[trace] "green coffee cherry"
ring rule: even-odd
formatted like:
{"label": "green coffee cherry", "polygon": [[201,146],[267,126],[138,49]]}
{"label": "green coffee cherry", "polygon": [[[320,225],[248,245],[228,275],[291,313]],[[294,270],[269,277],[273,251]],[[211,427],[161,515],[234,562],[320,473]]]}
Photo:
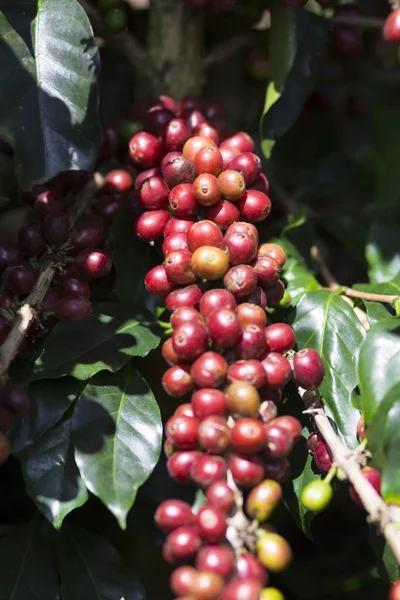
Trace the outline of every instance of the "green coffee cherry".
{"label": "green coffee cherry", "polygon": [[301,500],[304,506],[309,510],[317,513],[323,511],[328,505],[332,497],[333,491],[330,484],[323,480],[318,480],[312,482],[305,487],[301,495]]}
{"label": "green coffee cherry", "polygon": [[272,587],[267,587],[269,588],[265,588],[261,591],[260,600],[285,600],[283,595],[279,589]]}
{"label": "green coffee cherry", "polygon": [[272,480],[265,480],[254,488],[249,494],[246,501],[246,511],[249,517],[262,522],[269,518],[281,499],[282,493],[281,486],[276,482]]}
{"label": "green coffee cherry", "polygon": [[256,543],[257,555],[260,561],[266,569],[272,572],[280,572],[286,569],[292,561],[292,551],[287,541],[280,535],[273,533],[266,533],[261,536]]}

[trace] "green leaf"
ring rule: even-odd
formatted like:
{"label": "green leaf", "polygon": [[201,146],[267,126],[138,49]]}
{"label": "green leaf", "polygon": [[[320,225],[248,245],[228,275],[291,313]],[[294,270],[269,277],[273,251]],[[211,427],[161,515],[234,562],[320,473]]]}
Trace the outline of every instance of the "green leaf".
{"label": "green leaf", "polygon": [[400,232],[400,228],[396,226],[388,224],[374,223],[371,228],[368,234],[368,240],[366,248],[366,258],[369,265],[369,277],[371,282],[378,283],[389,281],[395,278],[400,272],[400,250],[399,246]]}
{"label": "green leaf", "polygon": [[97,119],[97,96],[96,77],[99,65],[98,53],[89,21],[85,12],[76,0],[65,2],[54,0],[27,1],[23,0],[3,0],[0,15],[1,79],[3,83],[0,104],[0,132],[8,138],[14,147],[17,173],[22,186],[30,189],[34,183],[49,180],[61,171],[72,169],[92,169],[96,156],[99,139],[99,129]]}
{"label": "green leaf", "polygon": [[126,528],[126,517],[134,502],[138,488],[144,483],[153,470],[159,458],[162,438],[162,427],[159,409],[151,390],[135,369],[131,365],[114,375],[103,373],[95,377],[85,389],[77,404],[74,416],[75,446],[75,457],[82,477],[89,490],[101,499],[117,519],[122,528]]}
{"label": "green leaf", "polygon": [[54,549],[45,529],[40,525],[39,518],[35,517],[31,523],[13,529],[11,533],[0,541],[0,600],[59,600],[60,585]]}
{"label": "green leaf", "polygon": [[351,399],[353,390],[358,383],[357,372],[358,357],[361,345],[366,333],[352,309],[339,295],[323,290],[318,290],[309,293],[301,299],[297,307],[293,323],[299,349],[309,347],[318,351],[322,356],[325,367],[325,376],[320,388],[327,412],[335,421],[339,433],[347,445],[352,448],[357,446],[356,428],[359,417],[359,413],[352,405]]}
{"label": "green leaf", "polygon": [[11,433],[10,440],[12,443],[13,452],[20,452],[38,440],[43,434],[60,421],[63,416],[77,396],[81,383],[75,379],[68,377],[54,380],[42,380],[34,383],[29,386],[29,394],[31,398],[31,403],[29,411],[17,422]]}
{"label": "green leaf", "polygon": [[400,274],[392,280],[380,283],[358,284],[353,285],[352,287],[357,290],[371,293],[382,294],[387,295],[400,296]]}
{"label": "green leaf", "polygon": [[371,327],[377,323],[384,319],[390,318],[392,317],[391,313],[387,310],[383,304],[376,302],[364,301],[364,303],[367,313],[369,323]]}
{"label": "green leaf", "polygon": [[67,415],[57,425],[45,433],[35,445],[30,447],[21,454],[22,469],[27,491],[40,510],[56,529],[60,528],[65,517],[73,510],[83,505],[88,499],[87,489],[80,476],[74,458],[74,452],[71,443],[71,429],[72,419],[71,415]]}
{"label": "green leaf", "polygon": [[128,307],[115,303],[97,304],[94,314],[83,321],[72,323],[62,322],[58,323],[45,342],[41,353],[34,366],[31,379],[51,379],[71,375],[80,380],[90,379],[93,375],[102,370],[117,371],[134,356],[142,357],[158,346],[160,337],[151,330],[153,324],[147,318],[137,314]]}
{"label": "green leaf", "polygon": [[317,280],[307,267],[295,259],[291,258],[288,258],[282,272],[282,276],[286,283],[286,289],[289,293],[291,297],[293,306],[296,306],[304,294],[311,291],[319,289],[321,286]]}
{"label": "green leaf", "polygon": [[61,580],[61,590],[62,600],[145,600],[145,593],[136,576],[124,572],[121,559],[115,548],[111,544],[94,534],[67,523],[63,528],[58,540],[58,555]]}
{"label": "green leaf", "polygon": [[377,561],[377,569],[380,576],[383,579],[388,583],[392,583],[400,578],[400,568],[389,546],[385,542],[385,538],[379,533],[374,525],[370,525],[369,530],[370,536],[370,544]]}

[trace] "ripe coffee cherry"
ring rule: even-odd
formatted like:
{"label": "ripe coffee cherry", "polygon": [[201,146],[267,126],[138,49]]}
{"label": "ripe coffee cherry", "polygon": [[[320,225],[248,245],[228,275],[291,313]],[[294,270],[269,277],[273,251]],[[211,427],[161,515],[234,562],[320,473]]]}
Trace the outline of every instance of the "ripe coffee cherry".
{"label": "ripe coffee cherry", "polygon": [[226,393],[227,405],[230,413],[240,417],[246,417],[257,418],[259,413],[260,403],[260,396],[256,388],[252,385],[248,383],[240,381],[236,381],[227,386],[225,393]]}
{"label": "ripe coffee cherry", "polygon": [[42,232],[42,224],[37,221],[27,221],[18,233],[18,242],[20,247],[24,254],[30,257],[36,256],[42,254],[46,247],[46,242]]}
{"label": "ripe coffee cherry", "polygon": [[197,600],[216,600],[219,598],[224,586],[224,582],[223,578],[215,573],[206,571],[199,571],[194,581],[191,590]]}
{"label": "ripe coffee cherry", "polygon": [[192,256],[191,265],[192,271],[199,277],[213,281],[222,278],[228,270],[229,264],[229,260],[227,254],[222,250],[213,246],[203,246],[194,251]]}
{"label": "ripe coffee cherry", "polygon": [[153,177],[157,178],[161,178],[162,176],[162,172],[160,168],[158,167],[152,167],[154,168],[147,169],[143,171],[138,174],[135,180],[134,185],[135,190],[140,190],[144,182],[148,179]]}
{"label": "ripe coffee cherry", "polygon": [[167,257],[164,263],[165,270],[168,278],[175,283],[183,285],[194,283],[196,276],[191,269],[192,253],[187,250],[177,250],[170,253]]}
{"label": "ripe coffee cherry", "polygon": [[217,225],[211,221],[207,220],[202,220],[191,225],[187,232],[187,242],[189,250],[192,252],[203,246],[211,246],[219,248],[223,240],[223,236],[221,231]]}
{"label": "ripe coffee cherry", "polygon": [[188,450],[195,449],[198,444],[198,436],[199,424],[197,420],[198,419],[187,417],[183,415],[174,416],[167,421],[165,427],[165,431],[167,436],[178,449]]}
{"label": "ripe coffee cherry", "polygon": [[0,404],[14,415],[26,413],[30,406],[31,402],[30,398],[26,390],[21,386],[13,382],[9,381],[0,389]]}
{"label": "ripe coffee cherry", "polygon": [[206,329],[203,324],[198,322],[199,323],[184,323],[176,328],[172,336],[173,347],[175,351],[182,360],[192,361],[205,352],[208,344],[208,337]]}
{"label": "ripe coffee cherry", "polygon": [[308,390],[312,390],[318,388],[323,379],[325,371],[321,357],[314,349],[303,349],[296,353],[293,362],[293,368],[294,376],[299,386],[300,386]]}
{"label": "ripe coffee cherry", "polygon": [[219,456],[202,454],[195,460],[190,469],[190,475],[194,483],[202,487],[206,488],[214,482],[225,478],[226,474],[226,463],[224,459]]}
{"label": "ripe coffee cherry", "polygon": [[8,267],[13,266],[19,265],[23,260],[22,253],[18,245],[12,242],[4,242],[0,244],[0,274],[4,272]]}
{"label": "ripe coffee cherry", "polygon": [[264,427],[262,423],[256,419],[246,418],[237,420],[231,431],[231,445],[235,451],[244,454],[252,454],[261,451],[265,444],[264,435]]}
{"label": "ripe coffee cherry", "polygon": [[164,239],[175,233],[186,233],[191,226],[196,221],[194,217],[179,217],[181,218],[172,217],[168,222],[165,227],[164,232]]}
{"label": "ripe coffee cherry", "polygon": [[357,428],[357,435],[360,440],[362,440],[366,439],[365,427],[365,423],[363,414],[361,414],[358,421]]}
{"label": "ripe coffee cherry", "polygon": [[[182,526],[171,532],[166,539],[165,544],[168,551],[167,555],[172,557],[172,562],[185,562],[195,557],[201,545],[201,539],[191,527],[186,526]],[[163,558],[166,558],[165,553]]]}
{"label": "ripe coffee cherry", "polygon": [[60,299],[57,304],[54,311],[57,318],[64,321],[74,322],[82,320],[88,317],[92,314],[92,306],[88,299],[70,295],[72,296],[67,296]]}
{"label": "ripe coffee cherry", "polygon": [[[235,568],[235,562],[236,562],[234,553],[230,546],[216,545],[210,545],[206,546],[203,546],[199,551],[196,558],[196,567],[198,570],[216,573],[225,579],[229,578],[232,574]],[[212,484],[207,491],[207,495],[210,490],[215,484]]]}
{"label": "ripe coffee cherry", "polygon": [[254,265],[254,269],[258,277],[258,281],[260,285],[265,286],[270,286],[276,283],[279,279],[281,270],[275,260],[269,257],[258,257]]}
{"label": "ripe coffee cherry", "polygon": [[212,344],[220,348],[229,348],[235,344],[239,337],[241,332],[240,323],[234,311],[227,309],[219,309],[210,314],[207,320],[207,328]]}
{"label": "ripe coffee cherry", "polygon": [[388,600],[399,600],[400,596],[400,579],[392,584],[389,590],[389,593]]}
{"label": "ripe coffee cherry", "polygon": [[282,490],[280,485],[275,481],[267,479],[251,490],[246,500],[246,512],[250,518],[255,519],[261,522],[268,520],[280,501],[282,496]]}
{"label": "ripe coffee cherry", "polygon": [[168,500],[161,503],[157,509],[154,518],[155,522],[159,528],[169,532],[179,527],[191,525],[193,523],[194,519],[190,505],[180,500]]}
{"label": "ripe coffee cherry", "polygon": [[35,200],[34,205],[34,209],[43,215],[47,214],[54,211],[61,211],[65,210],[65,206],[62,195],[58,192],[49,190],[39,194]]}
{"label": "ripe coffee cherry", "polygon": [[174,187],[169,194],[169,205],[173,210],[175,215],[181,217],[188,217],[197,213],[197,206],[194,194],[194,184],[188,183],[183,183]]}
{"label": "ripe coffee cherry", "polygon": [[162,247],[162,251],[165,257],[166,257],[172,252],[179,250],[188,250],[188,244],[187,237],[186,233],[179,233],[174,233],[167,237],[164,241]]}
{"label": "ripe coffee cherry", "polygon": [[179,451],[181,452],[176,452],[169,456],[167,463],[167,469],[169,474],[173,480],[181,484],[190,484],[192,480],[190,472],[195,462],[203,455],[198,451]]}
{"label": "ripe coffee cherry", "polygon": [[179,416],[179,415],[188,417],[193,418],[194,418],[192,407],[190,402],[186,403],[185,403],[178,406],[174,414],[175,416]]}
{"label": "ripe coffee cherry", "polygon": [[142,206],[147,210],[160,210],[167,209],[169,205],[168,199],[169,197],[169,189],[164,180],[159,177],[148,177],[143,183],[139,191],[139,200]]}
{"label": "ripe coffee cherry", "polygon": [[267,456],[273,458],[281,458],[287,456],[290,452],[293,446],[293,439],[290,433],[286,429],[270,423],[271,424],[266,425],[264,429],[265,440],[267,449]]}
{"label": "ripe coffee cherry", "polygon": [[267,352],[276,352],[284,354],[294,347],[296,339],[294,331],[289,325],[282,323],[276,323],[269,326],[265,330],[265,334],[267,345]]}
{"label": "ripe coffee cherry", "polygon": [[228,200],[235,202],[239,200],[243,195],[246,189],[245,179],[242,174],[234,170],[223,170],[218,177],[218,182],[221,192],[222,196]]}
{"label": "ripe coffee cherry", "polygon": [[266,347],[266,343],[264,330],[256,325],[248,325],[244,327],[243,326],[241,334],[235,346],[235,352],[238,358],[243,359],[260,359],[265,355]]}
{"label": "ripe coffee cherry", "polygon": [[149,133],[143,131],[138,133],[132,137],[129,143],[129,152],[130,158],[135,165],[141,168],[150,168],[156,166],[160,161],[162,154],[162,146],[159,140],[154,136]]}
{"label": "ripe coffee cherry", "polygon": [[293,442],[295,444],[300,440],[302,433],[302,426],[300,422],[295,418],[289,415],[283,415],[273,420],[270,424],[272,425],[276,425],[285,430],[292,436]]}
{"label": "ripe coffee cherry", "polygon": [[185,109],[182,112],[181,116],[185,121],[192,131],[198,127],[202,122],[205,122],[205,118],[203,114],[198,110]]}
{"label": "ripe coffee cherry", "polygon": [[301,495],[301,500],[306,509],[317,513],[323,511],[327,507],[332,497],[333,491],[330,484],[323,480],[316,480],[308,484],[304,489]]}
{"label": "ripe coffee cherry", "polygon": [[264,309],[265,309],[267,305],[266,294],[264,290],[260,286],[256,286],[255,290],[249,295],[242,298],[241,302],[250,304],[254,304]]}
{"label": "ripe coffee cherry", "polygon": [[181,363],[181,359],[180,358],[176,353],[173,347],[172,340],[171,338],[168,338],[164,343],[162,347],[162,355],[167,364],[171,366],[180,364]]}
{"label": "ripe coffee cherry", "polygon": [[166,307],[169,312],[173,312],[180,307],[187,306],[198,306],[200,301],[203,294],[201,289],[198,285],[194,284],[177,290],[175,290],[168,295],[165,302]]}
{"label": "ripe coffee cherry", "polygon": [[204,319],[207,321],[209,317],[214,311],[218,309],[222,309],[235,310],[237,305],[234,297],[229,291],[221,289],[216,289],[205,292],[200,301],[200,311]]}
{"label": "ripe coffee cherry", "polygon": [[76,251],[88,248],[94,248],[101,247],[106,237],[106,224],[100,217],[93,219],[85,219],[75,224],[70,233],[69,240]]}
{"label": "ripe coffee cherry", "polygon": [[257,285],[257,276],[253,268],[248,265],[238,265],[231,268],[226,274],[224,278],[224,287],[233,294],[235,298],[242,298],[252,293]]}
{"label": "ripe coffee cherry", "polygon": [[8,290],[14,294],[21,295],[27,295],[31,290],[36,280],[37,273],[33,266],[29,263],[24,261],[17,265],[8,267],[3,275],[3,283]]}
{"label": "ripe coffee cherry", "polygon": [[165,156],[162,163],[162,173],[169,188],[172,189],[179,184],[188,183],[193,183],[196,177],[195,167],[193,161],[182,154],[174,152],[175,153],[170,153]]}
{"label": "ripe coffee cherry", "polygon": [[266,478],[271,479],[280,483],[284,482],[288,477],[290,473],[290,461],[286,458],[272,459],[268,458],[264,465],[265,475]]}
{"label": "ripe coffee cherry", "polygon": [[262,586],[258,580],[254,578],[238,578],[231,581],[224,589],[220,600],[259,600]]}
{"label": "ripe coffee cherry", "polygon": [[60,286],[61,290],[64,295],[72,295],[81,297],[89,299],[90,295],[90,286],[86,281],[82,281],[76,278],[72,277],[65,277],[60,281]]}
{"label": "ripe coffee cherry", "polygon": [[274,306],[280,303],[280,301],[284,298],[285,294],[285,288],[283,283],[280,279],[279,281],[270,287],[264,289],[265,294],[266,298],[266,303],[270,306]]}
{"label": "ripe coffee cherry", "polygon": [[229,254],[229,264],[232,266],[251,263],[257,252],[257,242],[253,237],[241,232],[235,232],[229,233],[229,227],[224,238],[224,242]]}
{"label": "ripe coffee cherry", "polygon": [[219,226],[221,230],[226,230],[233,222],[238,220],[240,216],[239,210],[236,207],[236,206],[227,200],[220,200],[216,205],[210,206],[206,208],[206,218],[214,222]]}
{"label": "ripe coffee cherry", "polygon": [[42,229],[45,238],[49,245],[57,244],[65,242],[67,240],[70,228],[69,216],[64,212],[60,211],[56,211],[48,214],[44,219]]}
{"label": "ripe coffee cherry", "polygon": [[231,454],[228,462],[228,466],[236,483],[239,487],[252,488],[261,482],[264,477],[264,467],[261,458],[257,456],[251,456],[239,454]]}
{"label": "ripe coffee cherry", "polygon": [[210,138],[198,136],[194,136],[187,141],[184,146],[182,152],[184,156],[194,161],[196,156],[199,151],[206,147],[213,147],[217,149],[215,142]]}
{"label": "ripe coffee cherry", "polygon": [[236,569],[238,578],[245,579],[249,578],[256,579],[262,586],[266,585],[268,580],[268,576],[266,571],[258,559],[250,552],[244,552],[238,559]]}
{"label": "ripe coffee cherry", "polygon": [[207,505],[201,508],[195,517],[196,528],[201,538],[208,543],[217,543],[222,541],[225,537],[227,526],[226,519],[224,513],[215,507]]}
{"label": "ripe coffee cherry", "polygon": [[331,468],[333,463],[331,451],[325,441],[321,439],[315,444],[313,454],[315,462],[319,470],[323,473],[327,473]]}
{"label": "ripe coffee cherry", "polygon": [[168,125],[175,116],[173,112],[169,110],[163,105],[152,106],[144,115],[144,129],[149,132],[157,136],[161,136],[165,131]]}
{"label": "ripe coffee cherry", "polygon": [[395,9],[397,10],[393,10],[387,18],[384,25],[383,32],[383,36],[386,41],[392,43],[398,43],[400,40],[400,9]]}
{"label": "ripe coffee cherry", "polygon": [[284,251],[282,247],[276,244],[270,243],[265,243],[260,246],[258,250],[258,257],[266,256],[274,259],[281,268],[283,267],[286,261],[286,256]]}
{"label": "ripe coffee cherry", "polygon": [[272,204],[269,197],[265,194],[256,190],[249,189],[244,194],[237,204],[242,219],[248,220],[252,222],[257,222],[267,218],[271,210]]}
{"label": "ripe coffee cherry", "polygon": [[170,320],[171,326],[175,329],[180,326],[187,323],[199,324],[203,324],[203,320],[200,314],[197,310],[190,306],[184,306],[177,309],[172,315]]}
{"label": "ripe coffee cherry", "polygon": [[228,367],[227,361],[222,356],[217,353],[212,351],[208,351],[201,355],[193,364],[191,370],[191,376],[195,384],[199,387],[218,388],[225,382]]}
{"label": "ripe coffee cherry", "polygon": [[221,147],[227,147],[236,149],[240,152],[253,152],[255,147],[253,139],[245,132],[239,132],[226,139],[222,142]]}
{"label": "ripe coffee cherry", "polygon": [[112,263],[110,256],[101,250],[89,249],[80,251],[75,260],[76,267],[80,273],[86,277],[95,278],[101,278],[106,276],[111,271]]}
{"label": "ripe coffee cherry", "polygon": [[115,169],[107,174],[104,180],[104,188],[113,192],[118,193],[124,193],[130,190],[133,186],[133,179],[130,173],[125,169]]}
{"label": "ripe coffee cherry", "polygon": [[261,328],[265,327],[267,321],[267,317],[264,309],[259,306],[250,303],[244,302],[237,307],[237,312],[238,318],[242,327],[249,325],[255,325]]}
{"label": "ripe coffee cherry", "polygon": [[266,377],[266,386],[273,388],[282,388],[287,384],[291,377],[291,367],[288,360],[280,354],[271,351],[262,362]]}
{"label": "ripe coffee cherry", "polygon": [[147,291],[153,295],[162,298],[164,298],[177,287],[174,283],[168,278],[164,265],[159,265],[149,270],[145,277],[145,286]]}
{"label": "ripe coffee cherry", "polygon": [[241,173],[245,181],[246,186],[250,186],[255,182],[259,175],[262,167],[260,158],[256,155],[250,152],[246,152],[240,154],[232,159],[228,166],[228,170],[235,170]]}
{"label": "ripe coffee cherry", "polygon": [[261,173],[250,187],[250,189],[252,189],[265,193],[267,196],[270,188],[269,183],[266,177],[263,173]]}
{"label": "ripe coffee cherry", "polygon": [[[376,469],[367,466],[362,469],[362,474],[367,480],[374,488],[379,495],[381,495],[381,480],[382,482],[381,474]],[[360,507],[360,508],[364,508],[361,500],[358,494],[351,484],[349,488],[350,496],[354,503]]]}
{"label": "ripe coffee cherry", "polygon": [[222,172],[223,168],[223,158],[221,153],[218,149],[213,146],[206,146],[199,151],[196,155],[194,161],[196,172],[199,175],[204,174],[211,174],[216,177]]}
{"label": "ripe coffee cherry", "polygon": [[227,377],[228,382],[231,383],[235,381],[243,381],[248,383],[258,389],[264,385],[265,381],[265,373],[261,363],[257,360],[240,360],[231,364],[228,370]]}
{"label": "ripe coffee cherry", "polygon": [[124,206],[124,201],[123,197],[118,196],[104,196],[97,201],[95,207],[96,213],[109,223],[113,222],[122,211]]}
{"label": "ripe coffee cherry", "polygon": [[143,213],[137,220],[134,227],[134,231],[139,238],[147,242],[154,241],[161,237],[165,231],[167,223],[170,218],[170,214],[164,210],[154,210]]}
{"label": "ripe coffee cherry", "polygon": [[221,454],[229,447],[230,441],[230,430],[224,417],[218,416],[211,416],[202,420],[199,427],[199,434],[198,436],[200,445],[204,450],[213,454]]}
{"label": "ripe coffee cherry", "polygon": [[207,207],[217,204],[221,199],[221,189],[217,179],[214,175],[207,173],[203,173],[196,178],[193,184],[193,191],[195,200],[201,205]]}
{"label": "ripe coffee cherry", "polygon": [[212,506],[214,506],[220,510],[225,513],[229,513],[232,509],[234,502],[234,496],[233,492],[226,482],[222,480],[213,482],[207,490],[206,495],[207,503]]}
{"label": "ripe coffee cherry", "polygon": [[190,594],[194,581],[198,574],[197,570],[192,567],[188,566],[182,566],[175,570],[172,574],[170,578],[170,587],[172,592],[178,596]]}
{"label": "ripe coffee cherry", "polygon": [[284,538],[277,534],[273,533],[264,533],[259,539],[256,544],[258,557],[264,567],[273,572],[280,572],[286,569],[289,565],[292,559],[292,552],[290,547]]}
{"label": "ripe coffee cherry", "polygon": [[204,419],[210,416],[224,416],[228,413],[227,402],[225,395],[222,391],[211,388],[205,388],[198,390],[193,394],[191,403],[192,403],[193,412],[195,417],[200,420]]}
{"label": "ripe coffee cherry", "polygon": [[0,308],[5,309],[3,310],[8,311],[11,309],[13,302],[14,298],[13,294],[10,293],[4,290],[0,294]]}
{"label": "ripe coffee cherry", "polygon": [[191,376],[189,367],[182,365],[177,365],[168,369],[162,376],[162,384],[168,395],[175,397],[180,397],[185,395],[191,391],[194,386],[194,382]]}
{"label": "ripe coffee cherry", "polygon": [[166,152],[181,151],[186,141],[190,138],[191,134],[190,127],[186,124],[184,120],[179,118],[175,118],[170,120],[164,132],[164,147]]}

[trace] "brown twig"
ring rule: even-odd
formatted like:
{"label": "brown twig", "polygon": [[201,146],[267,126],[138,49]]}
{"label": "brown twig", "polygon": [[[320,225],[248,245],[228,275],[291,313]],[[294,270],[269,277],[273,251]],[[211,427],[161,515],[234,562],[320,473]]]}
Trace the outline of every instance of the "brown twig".
{"label": "brown twig", "polygon": [[362,299],[368,301],[378,302],[385,303],[393,303],[400,295],[388,295],[378,294],[366,292],[355,290],[346,286],[341,286],[341,293],[342,293],[349,297]]}
{"label": "brown twig", "polygon": [[[332,452],[334,464],[339,467],[348,480],[352,484],[368,514],[368,520],[376,525],[384,536],[393,553],[398,564],[400,564],[400,523],[394,521],[389,508],[374,488],[362,474],[358,451],[347,448],[337,435],[332,426],[323,408],[315,408],[304,411],[312,415],[316,426]],[[302,388],[298,388],[298,393],[307,404],[320,397],[314,396]]]}

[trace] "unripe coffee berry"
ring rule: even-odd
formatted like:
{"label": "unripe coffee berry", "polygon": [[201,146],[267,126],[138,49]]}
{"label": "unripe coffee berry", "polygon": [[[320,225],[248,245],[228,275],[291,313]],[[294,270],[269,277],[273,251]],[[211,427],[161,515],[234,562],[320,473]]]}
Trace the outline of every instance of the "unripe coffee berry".
{"label": "unripe coffee berry", "polygon": [[290,547],[284,538],[277,534],[271,533],[266,533],[260,537],[256,544],[258,557],[264,567],[273,572],[280,572],[286,569],[289,565],[292,559],[292,552]]}
{"label": "unripe coffee berry", "polygon": [[193,192],[195,200],[202,206],[208,207],[217,204],[221,199],[221,189],[217,179],[213,174],[205,173],[198,176],[193,183]]}
{"label": "unripe coffee berry", "polygon": [[191,264],[192,271],[199,277],[213,281],[222,278],[228,270],[229,266],[229,262],[228,255],[222,250],[213,246],[202,246],[193,253]]}
{"label": "unripe coffee berry", "polygon": [[323,480],[317,480],[308,484],[303,490],[301,496],[301,500],[306,509],[317,513],[323,511],[328,505],[332,497],[333,491],[330,484]]}
{"label": "unripe coffee berry", "polygon": [[265,480],[253,489],[250,492],[246,500],[246,512],[250,518],[255,519],[260,522],[268,520],[280,501],[282,496],[282,490],[280,485],[276,481],[270,480]]}

